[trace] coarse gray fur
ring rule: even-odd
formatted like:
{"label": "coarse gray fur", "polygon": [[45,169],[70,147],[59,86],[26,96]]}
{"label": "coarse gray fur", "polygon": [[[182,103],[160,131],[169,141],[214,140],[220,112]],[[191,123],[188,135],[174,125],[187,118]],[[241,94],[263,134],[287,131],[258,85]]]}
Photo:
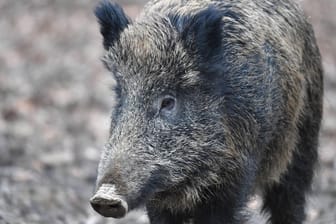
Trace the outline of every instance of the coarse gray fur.
{"label": "coarse gray fur", "polygon": [[[105,183],[115,184],[117,192],[125,197],[130,210],[146,204],[151,223],[241,223],[244,218],[241,213],[249,197],[258,189],[264,194],[264,210],[271,212],[270,223],[275,224],[299,224],[304,220],[305,194],[309,189],[317,156],[318,135],[321,119],[323,86],[321,60],[312,29],[299,6],[289,0],[155,0],[146,5],[143,12],[135,21],[131,21],[118,6],[105,1],[98,7],[96,12],[104,39],[104,45],[107,51],[103,61],[117,81],[116,92],[118,104],[112,114],[110,137],[102,155],[98,171],[97,188]],[[168,96],[174,99],[173,109],[163,108],[162,103]]]}

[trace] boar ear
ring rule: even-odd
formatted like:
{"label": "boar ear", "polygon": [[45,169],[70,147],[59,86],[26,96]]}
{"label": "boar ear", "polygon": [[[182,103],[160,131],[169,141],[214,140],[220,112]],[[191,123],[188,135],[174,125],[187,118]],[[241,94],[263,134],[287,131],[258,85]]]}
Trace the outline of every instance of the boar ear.
{"label": "boar ear", "polygon": [[180,34],[182,41],[189,50],[195,51],[199,53],[204,57],[208,57],[215,54],[220,51],[222,39],[222,12],[215,8],[210,6],[210,7],[206,9],[201,11],[195,15],[191,17],[181,17],[179,18],[175,17],[173,23],[177,29]]}
{"label": "boar ear", "polygon": [[103,37],[103,44],[105,49],[108,50],[110,46],[112,46],[115,41],[119,39],[120,33],[130,24],[130,20],[125,14],[122,8],[118,5],[107,0],[104,0],[100,2],[100,4],[96,7],[95,12],[95,14],[97,18],[100,25],[100,31]]}

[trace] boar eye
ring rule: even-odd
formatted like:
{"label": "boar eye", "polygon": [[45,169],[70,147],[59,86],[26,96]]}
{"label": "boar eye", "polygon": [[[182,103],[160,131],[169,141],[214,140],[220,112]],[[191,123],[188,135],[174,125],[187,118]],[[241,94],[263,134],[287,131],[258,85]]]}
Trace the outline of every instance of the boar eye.
{"label": "boar eye", "polygon": [[160,112],[168,112],[172,111],[175,107],[176,101],[174,97],[170,96],[168,96],[164,97],[161,101],[160,110]]}

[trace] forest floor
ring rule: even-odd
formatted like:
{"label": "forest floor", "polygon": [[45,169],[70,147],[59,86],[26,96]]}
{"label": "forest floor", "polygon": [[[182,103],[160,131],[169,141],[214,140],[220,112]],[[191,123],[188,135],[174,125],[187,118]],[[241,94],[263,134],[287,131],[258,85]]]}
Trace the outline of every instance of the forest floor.
{"label": "forest floor", "polygon": [[[112,81],[99,59],[102,54],[101,39],[96,21],[92,10],[97,1],[91,0],[36,0],[18,1],[0,0],[0,224],[42,223],[101,224],[105,223],[116,224],[143,224],[148,222],[144,211],[131,212],[127,219],[119,221],[102,218],[93,211],[88,202],[95,184],[96,172],[101,150],[107,137],[109,125],[109,114],[113,104],[113,99],[109,87]],[[336,37],[336,0],[300,0],[314,28],[323,57],[325,73],[325,88],[324,117],[320,143],[320,168],[316,175],[313,190],[309,200],[307,224],[336,224]],[[143,2],[129,1],[120,1],[129,15],[133,18],[140,12]]]}

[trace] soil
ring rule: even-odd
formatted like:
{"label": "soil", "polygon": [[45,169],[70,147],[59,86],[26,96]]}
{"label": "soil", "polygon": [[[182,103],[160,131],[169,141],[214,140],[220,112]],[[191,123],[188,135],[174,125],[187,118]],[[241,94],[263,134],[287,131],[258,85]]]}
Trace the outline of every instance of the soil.
{"label": "soil", "polygon": [[[109,125],[109,114],[113,105],[113,98],[109,87],[113,82],[99,60],[103,53],[98,26],[92,12],[97,0],[36,0],[18,1],[0,0],[0,224],[43,223],[59,224],[64,223],[78,224],[129,223],[141,224],[148,223],[145,213],[141,210],[130,213],[126,219],[118,220],[102,218],[93,211],[88,202],[94,188],[98,161],[102,147],[107,137]],[[324,117],[320,143],[320,167],[317,173],[307,212],[308,216],[306,224],[336,224],[336,62],[336,0],[300,0],[314,28],[323,58],[325,74],[325,88]],[[120,2],[131,17],[136,17],[145,1],[128,0]],[[264,218],[256,214],[254,223],[263,223]],[[250,203],[251,208],[258,207],[259,202],[258,198]]]}

